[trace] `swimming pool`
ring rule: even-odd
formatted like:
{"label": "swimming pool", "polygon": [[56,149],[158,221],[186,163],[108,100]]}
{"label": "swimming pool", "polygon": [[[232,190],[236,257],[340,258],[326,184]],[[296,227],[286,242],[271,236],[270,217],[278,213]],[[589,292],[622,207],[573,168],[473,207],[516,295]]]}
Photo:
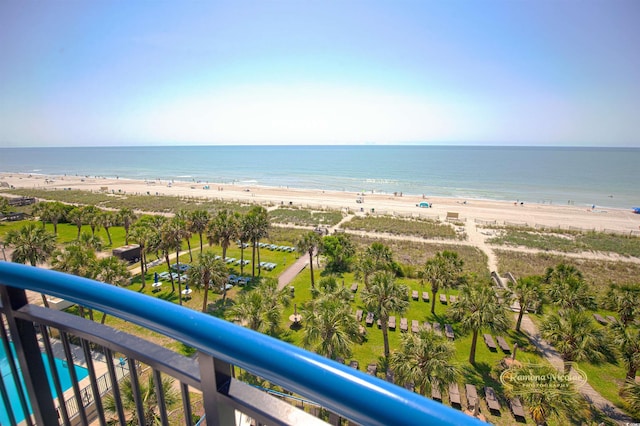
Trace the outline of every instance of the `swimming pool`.
{"label": "swimming pool", "polygon": [[[5,386],[9,395],[10,402],[17,423],[21,422],[25,417],[20,405],[16,385],[13,380],[4,347],[0,343],[0,369]],[[71,379],[66,361],[55,358],[55,363],[62,389],[65,391],[71,387]],[[57,395],[54,388],[50,368],[45,354],[42,355],[52,393],[56,397]],[[0,425],[9,424],[7,410],[0,398]],[[79,381],[88,376],[88,370],[82,366],[75,365],[75,371]],[[22,388],[24,389],[24,383],[22,382]],[[12,343],[11,350],[14,351]],[[15,353],[13,353],[14,358],[15,360]]]}

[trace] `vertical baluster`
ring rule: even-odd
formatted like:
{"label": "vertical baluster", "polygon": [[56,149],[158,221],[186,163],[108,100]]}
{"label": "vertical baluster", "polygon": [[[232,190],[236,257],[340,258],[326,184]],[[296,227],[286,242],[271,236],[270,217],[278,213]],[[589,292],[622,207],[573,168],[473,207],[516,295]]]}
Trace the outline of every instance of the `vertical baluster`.
{"label": "vertical baluster", "polygon": [[145,420],[143,403],[141,395],[137,369],[135,360],[131,358],[128,358],[129,373],[129,377],[131,382],[132,390],[135,402],[137,415],[139,424],[143,425]]}
{"label": "vertical baluster", "polygon": [[161,417],[161,421],[162,425],[168,425],[167,412],[165,397],[162,384],[162,379],[160,371],[153,369],[153,378],[155,389],[157,403],[159,412]]}
{"label": "vertical baluster", "polygon": [[202,352],[198,352],[198,356],[201,375],[201,379],[203,396],[203,403],[206,415],[208,425],[226,425],[235,423],[235,410],[219,397],[227,391],[233,374],[232,368],[230,364]]}
{"label": "vertical baluster", "polygon": [[96,410],[98,414],[98,419],[101,426],[106,426],[105,419],[105,415],[100,394],[100,393],[96,379],[96,373],[91,354],[90,344],[84,339],[82,339],[82,347],[84,355],[85,360],[89,374],[91,386],[93,397],[93,402],[95,405]]}
{"label": "vertical baluster", "polygon": [[64,394],[56,367],[55,366],[55,359],[50,339],[50,334],[47,326],[40,325],[43,345],[44,346],[46,355],[49,363],[51,374],[58,399],[59,412],[62,416],[63,424],[69,424],[69,415],[65,403]]}
{"label": "vertical baluster", "polygon": [[0,395],[2,399],[4,409],[7,415],[8,420],[11,426],[16,426],[16,420],[10,402],[3,378],[3,374],[0,368]]}
{"label": "vertical baluster", "polygon": [[185,420],[187,426],[192,426],[193,422],[192,421],[192,413],[189,393],[188,388],[186,384],[181,383],[180,386],[183,405],[183,409]]}
{"label": "vertical baluster", "polygon": [[67,369],[69,373],[74,394],[78,409],[78,415],[80,416],[80,420],[83,425],[88,425],[88,421],[86,415],[77,377],[74,366],[74,360],[67,333],[60,330],[60,335],[67,363]]}
{"label": "vertical baluster", "polygon": [[[113,354],[111,350],[105,348],[105,356],[107,364],[108,372],[112,387],[113,396],[117,414],[119,420],[120,426],[126,426],[125,418],[125,414],[123,408],[118,379],[117,380],[116,370],[113,364],[114,358]],[[124,378],[124,369],[122,369],[122,378]]]}

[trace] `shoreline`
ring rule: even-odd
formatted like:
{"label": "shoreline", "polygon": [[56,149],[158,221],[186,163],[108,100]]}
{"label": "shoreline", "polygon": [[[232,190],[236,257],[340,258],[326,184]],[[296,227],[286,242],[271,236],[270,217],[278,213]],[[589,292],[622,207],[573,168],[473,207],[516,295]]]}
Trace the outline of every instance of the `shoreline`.
{"label": "shoreline", "polygon": [[[575,230],[592,230],[640,235],[640,215],[634,214],[631,209],[596,207],[569,204],[565,205],[511,201],[502,201],[474,198],[439,197],[397,193],[361,192],[266,186],[248,183],[219,183],[156,179],[146,180],[89,176],[49,175],[30,173],[0,172],[0,181],[16,188],[29,189],[63,190],[68,188],[124,196],[128,194],[191,197],[308,208],[336,209],[359,214],[369,213],[445,219],[449,212],[458,213],[461,220],[471,220],[481,223],[509,224],[515,226],[546,227]],[[431,203],[433,208],[422,208],[415,206],[422,201]]]}

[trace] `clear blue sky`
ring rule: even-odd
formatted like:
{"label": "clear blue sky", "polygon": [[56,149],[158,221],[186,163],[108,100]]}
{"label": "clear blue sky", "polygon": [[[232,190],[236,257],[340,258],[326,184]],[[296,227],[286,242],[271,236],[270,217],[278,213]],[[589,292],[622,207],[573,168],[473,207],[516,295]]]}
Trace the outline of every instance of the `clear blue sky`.
{"label": "clear blue sky", "polygon": [[336,144],[387,143],[625,146],[640,146],[640,0],[560,0],[272,1],[50,1],[0,1],[0,146],[69,146],[174,144]]}

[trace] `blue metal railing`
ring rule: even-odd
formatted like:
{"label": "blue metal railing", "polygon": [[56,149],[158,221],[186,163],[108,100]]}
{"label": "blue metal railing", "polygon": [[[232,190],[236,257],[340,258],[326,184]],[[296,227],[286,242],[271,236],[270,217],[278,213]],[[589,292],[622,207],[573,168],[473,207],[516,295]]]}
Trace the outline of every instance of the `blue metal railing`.
{"label": "blue metal railing", "polygon": [[43,293],[61,298],[98,310],[163,334],[221,360],[244,369],[284,388],[311,400],[359,424],[401,425],[424,424],[446,425],[473,424],[476,420],[458,411],[399,387],[289,344],[228,322],[166,301],[128,290],[86,279],[53,271],[0,261],[0,284]]}

